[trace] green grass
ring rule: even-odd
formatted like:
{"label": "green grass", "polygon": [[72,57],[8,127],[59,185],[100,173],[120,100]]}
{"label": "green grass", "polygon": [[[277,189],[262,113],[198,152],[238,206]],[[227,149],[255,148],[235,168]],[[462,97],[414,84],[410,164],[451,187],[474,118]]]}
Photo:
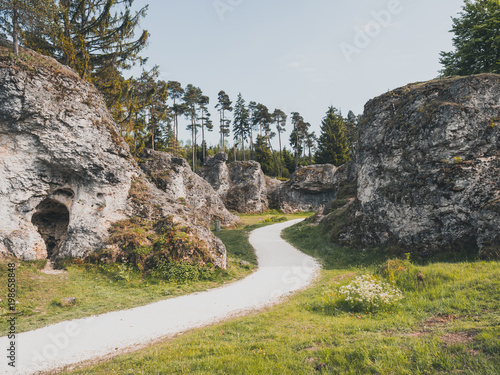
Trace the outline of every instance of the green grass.
{"label": "green grass", "polygon": [[[328,236],[319,228],[300,224],[284,232],[286,238],[304,251],[317,257],[325,267],[315,285],[278,306],[265,309],[262,313],[194,331],[135,353],[119,356],[108,362],[70,373],[79,374],[342,374],[500,374],[500,267],[497,261],[442,262],[409,263],[404,260],[387,262],[390,257],[381,250],[375,252],[337,247],[329,243]],[[335,291],[356,276],[367,273],[392,279],[403,291],[405,297],[399,305],[391,310],[372,313],[363,313],[346,310],[336,300]],[[423,283],[412,276],[421,275]]]}

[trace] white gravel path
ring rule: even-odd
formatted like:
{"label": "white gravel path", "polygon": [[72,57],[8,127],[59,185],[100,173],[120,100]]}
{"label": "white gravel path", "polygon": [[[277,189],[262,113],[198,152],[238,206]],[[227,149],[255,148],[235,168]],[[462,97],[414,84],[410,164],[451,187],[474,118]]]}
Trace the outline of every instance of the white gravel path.
{"label": "white gravel path", "polygon": [[320,266],[314,259],[300,252],[281,238],[280,234],[283,229],[297,223],[300,219],[257,229],[250,234],[250,242],[256,251],[259,264],[258,270],[247,278],[229,285],[208,291],[161,301],[145,306],[122,311],[113,312],[93,317],[64,322],[18,335],[16,345],[17,369],[10,368],[5,354],[9,344],[7,337],[0,338],[0,374],[21,374],[25,375],[54,370],[65,366],[109,356],[125,350],[141,347],[153,341],[189,330],[222,321],[231,316],[244,314],[277,303],[281,298],[305,287],[312,282]]}

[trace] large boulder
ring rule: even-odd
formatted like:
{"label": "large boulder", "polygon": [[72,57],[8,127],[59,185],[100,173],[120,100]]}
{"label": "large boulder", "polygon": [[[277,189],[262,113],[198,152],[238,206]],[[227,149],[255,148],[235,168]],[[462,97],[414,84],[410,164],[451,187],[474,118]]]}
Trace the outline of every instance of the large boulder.
{"label": "large boulder", "polygon": [[214,190],[210,184],[201,177],[193,172],[185,159],[175,157],[170,154],[147,149],[143,151],[139,157],[139,164],[141,168],[155,185],[166,193],[169,198],[176,202],[185,204],[195,213],[205,220],[208,226],[216,220],[219,220],[223,226],[231,226],[238,222],[239,218],[228,211],[225,206],[222,200]]}
{"label": "large boulder", "polygon": [[395,244],[404,249],[420,251],[424,253],[448,249],[466,248],[486,251],[498,249],[500,245],[500,167],[499,161],[500,93],[500,75],[484,74],[475,76],[446,78],[423,83],[411,84],[378,97],[367,103],[361,124],[357,171],[358,185],[357,200],[337,241],[368,245]]}
{"label": "large boulder", "polygon": [[230,178],[230,188],[225,199],[226,207],[231,210],[244,213],[260,213],[268,210],[269,206],[267,196],[266,179],[259,163],[254,161],[246,161],[244,162],[233,162],[228,165],[228,169]]}
{"label": "large boulder", "polygon": [[165,193],[149,183],[131,156],[127,146],[118,133],[102,97],[92,85],[79,79],[75,73],[52,60],[29,52],[38,64],[27,69],[5,62],[0,63],[0,251],[27,260],[55,257],[82,257],[110,245],[110,230],[116,222],[121,223],[131,220],[153,223],[150,231],[159,230],[158,236],[174,230],[182,231],[182,236],[172,236],[176,243],[163,241],[163,245],[175,248],[174,254],[180,259],[194,259],[200,263],[211,263],[226,268],[226,251],[222,242],[213,235],[202,220],[183,204],[175,202]]}
{"label": "large boulder", "polygon": [[209,156],[205,162],[203,167],[197,172],[200,176],[210,184],[220,198],[224,200],[229,192],[230,186],[230,182],[229,171],[227,167],[227,162],[228,158],[227,153],[221,152],[213,156]]}
{"label": "large boulder", "polygon": [[213,157],[209,157],[201,169],[197,173],[210,184],[224,202],[227,209],[242,213],[257,213],[266,211],[269,207],[267,196],[266,179],[259,163],[252,161],[227,163],[227,155],[224,153],[219,153]]}

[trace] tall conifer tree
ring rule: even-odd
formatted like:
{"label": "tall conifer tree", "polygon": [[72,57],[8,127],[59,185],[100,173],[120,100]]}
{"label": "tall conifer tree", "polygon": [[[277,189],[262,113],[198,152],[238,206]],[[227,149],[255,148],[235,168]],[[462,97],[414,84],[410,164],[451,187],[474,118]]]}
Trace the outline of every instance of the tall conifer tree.
{"label": "tall conifer tree", "polygon": [[318,142],[318,151],[315,159],[318,164],[332,164],[338,167],[350,160],[350,153],[348,141],[345,132],[344,121],[340,112],[332,106],[328,110],[325,117],[322,122],[321,133]]}

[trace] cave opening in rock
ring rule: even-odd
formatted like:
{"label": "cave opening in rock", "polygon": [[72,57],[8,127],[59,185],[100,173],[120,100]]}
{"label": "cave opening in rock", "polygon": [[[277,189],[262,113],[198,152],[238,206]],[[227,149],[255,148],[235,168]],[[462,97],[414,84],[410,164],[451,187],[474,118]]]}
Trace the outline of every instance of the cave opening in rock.
{"label": "cave opening in rock", "polygon": [[52,199],[46,199],[37,206],[36,211],[32,218],[32,223],[37,227],[40,234],[45,241],[47,252],[47,258],[52,258],[56,256],[62,243],[67,237],[69,221],[69,212],[66,206]]}

